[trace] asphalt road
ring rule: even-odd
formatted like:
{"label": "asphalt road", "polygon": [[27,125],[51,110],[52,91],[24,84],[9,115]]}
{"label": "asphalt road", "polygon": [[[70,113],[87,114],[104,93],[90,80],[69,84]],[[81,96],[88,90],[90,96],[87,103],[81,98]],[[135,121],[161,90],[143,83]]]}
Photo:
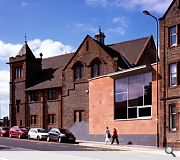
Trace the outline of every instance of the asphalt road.
{"label": "asphalt road", "polygon": [[138,151],[126,151],[124,150],[120,151],[116,151],[108,149],[96,148],[85,146],[81,146],[77,144],[71,144],[52,142],[40,141],[23,139],[13,138],[4,137],[0,137],[0,160],[25,160],[23,159],[30,160],[34,159],[43,160],[51,160],[49,159],[58,160],[109,160],[113,159],[114,160],[118,159],[127,160],[153,160],[174,160],[178,159],[179,160],[179,158],[174,158],[170,155],[165,155],[149,153],[145,153]]}
{"label": "asphalt road", "polygon": [[77,142],[76,144],[64,143],[51,142],[43,141],[32,140],[22,139],[14,138],[4,137],[0,137],[0,151],[9,151],[7,150],[16,151],[24,151],[28,150],[45,151],[109,151],[112,149],[107,149],[97,148],[85,146],[79,146]]}

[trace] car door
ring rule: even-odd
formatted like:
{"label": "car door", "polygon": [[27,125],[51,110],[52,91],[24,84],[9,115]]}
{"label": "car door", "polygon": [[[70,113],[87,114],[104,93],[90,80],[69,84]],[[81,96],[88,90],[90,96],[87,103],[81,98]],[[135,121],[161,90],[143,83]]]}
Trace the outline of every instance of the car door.
{"label": "car door", "polygon": [[48,135],[50,139],[50,140],[54,140],[55,135],[55,131],[56,130],[52,129],[48,132]]}
{"label": "car door", "polygon": [[54,140],[57,141],[58,141],[58,140],[60,133],[59,129],[55,129]]}
{"label": "car door", "polygon": [[30,134],[32,139],[34,139],[34,129],[32,129]]}

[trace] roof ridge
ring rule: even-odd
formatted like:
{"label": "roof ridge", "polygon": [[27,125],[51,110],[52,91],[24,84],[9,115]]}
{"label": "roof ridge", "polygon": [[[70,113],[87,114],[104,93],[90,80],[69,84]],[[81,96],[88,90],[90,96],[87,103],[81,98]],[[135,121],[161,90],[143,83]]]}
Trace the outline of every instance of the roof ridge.
{"label": "roof ridge", "polygon": [[72,54],[76,53],[74,52],[71,52],[63,54],[53,56],[51,57],[43,58],[43,60],[49,59],[53,58],[60,57]]}
{"label": "roof ridge", "polygon": [[110,46],[118,44],[130,42],[135,41],[142,39],[148,38],[152,36],[153,35],[148,35],[150,36],[146,36],[139,38],[133,39],[120,42],[109,44],[106,46]]}

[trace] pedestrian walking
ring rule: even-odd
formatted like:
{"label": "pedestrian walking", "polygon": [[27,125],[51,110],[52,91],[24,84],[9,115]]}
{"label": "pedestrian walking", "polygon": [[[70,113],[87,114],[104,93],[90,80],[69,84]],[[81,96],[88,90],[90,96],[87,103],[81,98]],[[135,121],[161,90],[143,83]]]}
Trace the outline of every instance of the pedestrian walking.
{"label": "pedestrian walking", "polygon": [[112,141],[111,144],[115,143],[114,142],[115,139],[118,145],[119,143],[118,136],[116,128],[114,128],[112,137]]}
{"label": "pedestrian walking", "polygon": [[105,144],[110,144],[110,140],[111,136],[110,131],[108,127],[106,127],[105,134]]}

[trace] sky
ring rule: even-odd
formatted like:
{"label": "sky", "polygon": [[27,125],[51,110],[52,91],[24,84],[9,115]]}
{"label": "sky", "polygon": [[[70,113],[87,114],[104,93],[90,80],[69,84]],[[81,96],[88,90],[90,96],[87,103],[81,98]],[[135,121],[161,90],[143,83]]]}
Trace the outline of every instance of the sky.
{"label": "sky", "polygon": [[74,51],[76,51],[88,33],[92,38],[97,33],[99,26],[106,36],[105,40],[105,44],[111,44],[147,36],[152,35],[156,41],[156,22],[152,17],[146,16],[141,12],[147,9],[150,13],[158,18],[161,18],[172,1],[173,0],[0,0],[0,117],[9,116],[9,81],[10,77],[8,61],[9,61],[9,57],[15,57],[18,53],[24,43],[26,34],[27,38],[27,42],[36,57],[39,57],[39,53],[43,52],[43,58],[50,57]]}

